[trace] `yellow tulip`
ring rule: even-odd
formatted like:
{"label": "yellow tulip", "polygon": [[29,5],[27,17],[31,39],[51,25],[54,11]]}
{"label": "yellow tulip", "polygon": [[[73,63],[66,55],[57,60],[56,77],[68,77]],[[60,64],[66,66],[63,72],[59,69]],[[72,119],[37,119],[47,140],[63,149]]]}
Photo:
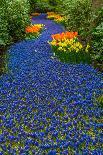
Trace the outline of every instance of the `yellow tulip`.
{"label": "yellow tulip", "polygon": [[56,41],[52,41],[50,44],[54,46],[56,46]]}

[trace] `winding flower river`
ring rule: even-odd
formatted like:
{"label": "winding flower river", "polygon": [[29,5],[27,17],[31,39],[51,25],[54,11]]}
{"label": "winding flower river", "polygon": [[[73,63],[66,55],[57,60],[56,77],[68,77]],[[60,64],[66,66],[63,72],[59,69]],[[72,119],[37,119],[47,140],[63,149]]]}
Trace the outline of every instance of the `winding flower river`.
{"label": "winding flower river", "polygon": [[28,154],[43,155],[49,154],[74,155],[81,154],[85,155],[94,154],[102,155],[103,154],[102,150],[103,146],[102,131],[103,124],[102,123],[102,114],[103,110],[98,107],[97,103],[93,103],[93,96],[102,94],[103,83],[102,80],[103,75],[96,70],[92,67],[86,64],[80,64],[74,65],[60,62],[54,57],[49,44],[47,43],[52,39],[51,35],[56,33],[60,33],[63,31],[63,27],[57,24],[52,21],[47,19],[45,14],[41,14],[41,15],[32,19],[32,23],[41,23],[45,25],[46,29],[42,33],[40,37],[35,40],[28,40],[17,43],[10,48],[9,52],[9,64],[8,62],[9,72],[1,76],[0,79],[0,154],[24,155]]}

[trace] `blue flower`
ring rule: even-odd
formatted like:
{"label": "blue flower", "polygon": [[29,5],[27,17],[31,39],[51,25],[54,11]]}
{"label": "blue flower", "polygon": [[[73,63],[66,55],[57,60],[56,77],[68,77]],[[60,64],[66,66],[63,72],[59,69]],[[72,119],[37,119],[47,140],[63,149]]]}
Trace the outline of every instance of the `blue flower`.
{"label": "blue flower", "polygon": [[48,155],[56,155],[56,151],[49,151]]}

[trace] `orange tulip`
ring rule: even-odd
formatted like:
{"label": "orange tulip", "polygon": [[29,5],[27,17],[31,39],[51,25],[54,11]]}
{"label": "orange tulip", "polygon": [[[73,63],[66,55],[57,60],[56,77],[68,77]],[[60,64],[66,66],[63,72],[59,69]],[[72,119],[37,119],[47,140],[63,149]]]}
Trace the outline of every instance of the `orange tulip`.
{"label": "orange tulip", "polygon": [[60,34],[56,34],[52,35],[52,39],[54,39],[58,41],[58,40],[62,40],[61,41],[65,39],[74,39],[72,38],[77,37],[78,33],[76,32],[64,32]]}
{"label": "orange tulip", "polygon": [[38,26],[32,25],[33,26],[29,26],[25,29],[26,33],[37,33],[42,29]]}

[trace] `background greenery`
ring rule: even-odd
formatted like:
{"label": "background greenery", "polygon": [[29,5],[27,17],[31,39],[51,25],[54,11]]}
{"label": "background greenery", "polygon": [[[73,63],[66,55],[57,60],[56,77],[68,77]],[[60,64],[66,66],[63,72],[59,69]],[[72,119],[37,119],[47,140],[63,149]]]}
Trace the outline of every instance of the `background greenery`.
{"label": "background greenery", "polygon": [[56,1],[48,0],[29,0],[29,1],[31,5],[31,12],[35,12],[33,11],[37,12],[42,13],[40,12],[45,13],[49,11],[55,11],[56,3],[57,5]]}
{"label": "background greenery", "polygon": [[12,37],[14,41],[16,41],[24,38],[25,34],[24,36],[25,32],[25,27],[30,24],[29,9],[31,8],[29,8],[30,6],[28,0],[21,0],[23,1],[19,0],[13,1],[11,3],[11,0],[8,1],[10,2],[6,3],[8,9],[7,10],[8,18],[7,20],[8,24],[8,28],[10,36]]}
{"label": "background greenery", "polygon": [[0,0],[1,5],[0,3],[0,46],[4,46],[9,43],[10,36],[9,35],[8,29],[7,16],[5,15],[6,11],[5,1],[3,0],[1,2]]}
{"label": "background greenery", "polygon": [[30,6],[28,0],[14,0],[16,1],[8,0],[3,0],[2,2],[1,0],[0,9],[0,47],[3,46],[5,46],[11,43],[24,38],[25,34],[25,27],[29,24],[30,24],[29,14],[30,8]]}
{"label": "background greenery", "polygon": [[99,67],[103,70],[103,32],[103,1],[101,0],[63,0],[57,0],[57,2],[56,11],[65,16],[66,16],[66,29],[70,31],[78,31],[79,35],[79,38],[82,43],[85,44],[89,43],[91,46],[91,50],[90,52],[93,62],[96,62],[96,64],[100,64],[101,67]]}
{"label": "background greenery", "polygon": [[[93,60],[97,61],[98,63],[102,64],[103,60],[103,7],[101,8],[100,8],[97,12],[95,16],[94,22],[94,26],[92,30],[91,37],[92,35],[91,42],[92,50],[91,48],[92,56]],[[103,70],[103,66],[101,66],[102,71]]]}

